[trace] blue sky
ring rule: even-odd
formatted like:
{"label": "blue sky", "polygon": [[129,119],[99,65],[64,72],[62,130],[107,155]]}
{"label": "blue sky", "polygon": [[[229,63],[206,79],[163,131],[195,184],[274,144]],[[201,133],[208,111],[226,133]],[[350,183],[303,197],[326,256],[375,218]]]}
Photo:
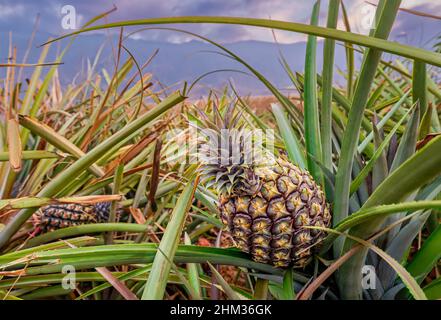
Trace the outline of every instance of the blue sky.
{"label": "blue sky", "polygon": [[[13,43],[17,46],[19,54],[24,51],[35,22],[36,16],[40,16],[36,43],[43,41],[50,36],[56,36],[67,32],[62,27],[62,7],[69,4],[75,8],[77,26],[97,15],[112,8],[114,3],[117,7],[116,11],[106,18],[107,22],[150,17],[189,15],[217,15],[267,18],[304,23],[308,23],[314,1],[310,0],[190,0],[118,0],[108,1],[98,0],[94,1],[88,0],[67,1],[53,0],[0,0],[0,36],[3,40],[0,49],[0,60],[4,62],[7,57],[7,48],[4,44],[11,31]],[[416,46],[430,48],[432,39],[441,32],[441,20],[420,17],[401,11],[398,15],[390,39],[396,41]],[[178,26],[197,33],[224,44],[231,44],[254,42],[273,42],[273,36],[270,30],[260,28],[204,24]],[[363,0],[345,0],[345,4],[349,15],[352,31],[366,34],[369,30],[368,22],[375,8]],[[131,39],[162,46],[157,43],[172,44],[190,44],[194,39],[188,36],[171,32],[150,31],[136,34]],[[402,0],[402,7],[441,16],[441,0]],[[99,35],[106,37],[117,32],[117,30],[108,30],[85,35],[76,40],[76,46],[83,46],[76,54],[84,58],[93,58],[98,48],[85,45],[87,37],[95,37]],[[281,44],[303,43],[307,37],[301,34],[277,31],[275,36]],[[327,0],[321,0],[320,25],[326,24]],[[250,45],[248,50],[246,45],[240,48],[244,57],[252,57],[257,47]],[[183,80],[182,77],[195,75],[178,72],[176,79],[167,79],[167,81],[176,82]],[[298,56],[290,58],[294,60],[303,60],[303,50],[297,50],[293,54]],[[213,65],[207,69],[223,68],[225,65],[219,65],[219,59],[213,59]],[[31,54],[37,57],[41,49],[33,47]],[[277,57],[272,57],[268,63],[278,66]],[[342,19],[340,16],[339,27],[343,29]],[[134,52],[142,56],[144,52]],[[263,64],[262,68],[269,67]]]}

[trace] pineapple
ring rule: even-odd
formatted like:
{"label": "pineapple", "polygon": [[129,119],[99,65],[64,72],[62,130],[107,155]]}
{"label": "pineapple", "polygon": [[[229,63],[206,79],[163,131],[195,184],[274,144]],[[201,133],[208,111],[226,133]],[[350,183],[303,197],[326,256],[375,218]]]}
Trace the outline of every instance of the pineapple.
{"label": "pineapple", "polygon": [[67,204],[57,204],[45,206],[39,209],[33,216],[33,223],[37,233],[43,233],[52,231],[58,229],[73,226],[90,223],[107,222],[109,216],[110,202],[103,202],[92,205],[85,205],[73,203]]}
{"label": "pineapple", "polygon": [[[308,263],[318,243],[325,237],[323,230],[303,228],[307,226],[329,227],[331,219],[331,213],[323,191],[314,181],[310,174],[291,163],[283,157],[276,158],[272,156],[272,160],[266,164],[247,163],[244,139],[229,139],[228,148],[220,141],[225,130],[245,130],[239,124],[240,113],[233,114],[234,107],[229,106],[223,116],[215,106],[213,106],[215,116],[211,118],[200,110],[200,118],[205,132],[206,150],[210,150],[210,157],[204,152],[200,157],[202,161],[202,174],[207,186],[215,186],[218,192],[220,217],[236,244],[241,250],[251,254],[253,260],[283,268],[291,267],[302,268]],[[232,162],[232,150],[239,150],[238,162]]]}

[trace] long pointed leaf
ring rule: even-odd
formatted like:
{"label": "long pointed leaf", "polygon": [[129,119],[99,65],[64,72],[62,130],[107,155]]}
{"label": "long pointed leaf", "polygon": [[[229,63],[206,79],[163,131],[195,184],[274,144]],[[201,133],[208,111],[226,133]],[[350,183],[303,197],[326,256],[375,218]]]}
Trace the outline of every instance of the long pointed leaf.
{"label": "long pointed leaf", "polygon": [[142,300],[158,300],[162,299],[166,288],[168,276],[171,268],[170,260],[173,260],[181,235],[186,216],[193,200],[194,192],[198,182],[194,181],[187,184],[179,198],[173,211],[166,229],[159,246],[158,252],[155,257],[150,275],[144,289]]}

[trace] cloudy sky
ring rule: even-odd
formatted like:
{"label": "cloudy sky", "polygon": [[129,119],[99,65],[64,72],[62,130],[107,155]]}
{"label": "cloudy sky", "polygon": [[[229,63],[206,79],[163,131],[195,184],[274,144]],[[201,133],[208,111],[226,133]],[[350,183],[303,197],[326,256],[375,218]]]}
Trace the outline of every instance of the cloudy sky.
{"label": "cloudy sky", "polygon": [[[33,28],[37,15],[40,17],[39,21],[37,41],[43,41],[50,36],[55,36],[68,32],[63,27],[63,6],[70,5],[75,9],[77,27],[91,18],[112,8],[114,3],[118,9],[101,22],[106,22],[153,17],[188,15],[215,15],[266,18],[304,23],[308,23],[314,1],[310,0],[157,0],[114,0],[110,1],[98,0],[0,0],[0,37],[7,38],[11,31],[13,42],[17,45],[19,52],[23,52]],[[433,38],[441,33],[441,20],[413,15],[400,10],[390,38],[395,41],[421,47],[431,48]],[[248,41],[273,42],[273,35],[269,30],[261,28],[204,24],[178,26],[205,36],[224,44],[244,43]],[[376,8],[364,0],[344,0],[350,20],[352,31],[366,34],[369,30],[369,22]],[[172,44],[190,43],[194,38],[180,34],[170,32],[149,31],[135,34],[131,39]],[[403,0],[401,7],[431,14],[441,16],[441,0]],[[280,31],[276,31],[276,35],[279,42],[284,44],[301,43],[305,41],[305,35]],[[321,0],[320,25],[326,24],[327,0]],[[0,60],[4,61],[8,56],[3,44],[0,48]],[[84,54],[93,57],[94,53],[84,48]],[[104,36],[117,31],[100,31]],[[343,29],[342,19],[340,14],[339,28]],[[81,37],[93,37],[97,35],[87,34]],[[242,48],[246,57],[246,48]],[[303,52],[299,51],[298,54],[303,56]],[[81,44],[81,38],[76,41]],[[370,0],[375,4],[377,0]],[[247,55],[252,55],[251,50]]]}
{"label": "cloudy sky", "polygon": [[[28,33],[31,29],[37,14],[41,15],[40,30],[56,35],[64,32],[61,21],[63,17],[62,8],[67,5],[73,6],[76,10],[78,26],[92,17],[112,8],[112,2],[118,9],[108,17],[108,21],[114,21],[152,17],[187,15],[216,15],[267,18],[304,23],[308,23],[314,1],[308,0],[230,0],[226,1],[210,0],[119,0],[108,1],[100,0],[93,1],[87,0],[66,1],[54,0],[0,0],[0,28],[4,31],[8,30],[17,33]],[[247,40],[272,41],[272,34],[267,30],[263,30],[258,28],[214,25],[205,25],[191,28],[204,35],[222,42],[234,42]],[[404,12],[400,12],[395,28],[406,34],[401,41],[413,42],[428,33],[432,36],[435,31],[431,26],[434,21],[428,22],[428,18],[416,17]],[[374,7],[364,0],[344,0],[354,32],[367,33],[366,23],[370,20]],[[432,14],[441,14],[441,0],[403,0],[401,7],[408,9],[413,9]],[[148,32],[141,36],[147,39],[163,40],[175,42],[188,41],[189,39],[183,36],[169,35],[165,38],[158,33]],[[305,36],[284,32],[279,32],[278,41],[287,43],[302,41]],[[321,6],[321,25],[325,23],[327,1],[323,0]],[[340,18],[340,28],[342,23]]]}

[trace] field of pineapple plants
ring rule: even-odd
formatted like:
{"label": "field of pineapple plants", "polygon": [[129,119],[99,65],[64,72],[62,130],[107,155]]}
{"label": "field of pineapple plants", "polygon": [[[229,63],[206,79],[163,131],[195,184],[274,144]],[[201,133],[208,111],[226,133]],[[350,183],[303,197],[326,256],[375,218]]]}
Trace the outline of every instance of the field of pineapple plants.
{"label": "field of pineapple plants", "polygon": [[[319,300],[441,300],[441,118],[440,53],[387,40],[400,6],[400,0],[380,0],[376,6],[375,25],[368,36],[352,32],[342,0],[328,1],[326,27],[318,27],[320,1],[315,3],[309,24],[263,19],[214,16],[180,16],[105,23],[110,11],[88,21],[81,29],[41,44],[38,62],[17,61],[14,46],[10,44],[8,62],[0,65],[0,297],[5,300],[55,299],[60,300]],[[173,31],[207,43],[262,83],[275,101],[258,107],[249,96],[241,96],[232,81],[223,88],[207,89],[203,99],[192,99],[192,89],[211,72],[174,87],[162,87],[146,69],[155,59],[154,55],[138,61],[123,44],[128,35],[123,28],[136,26],[140,32],[151,30]],[[186,23],[242,25],[308,34],[303,72],[291,70],[288,56],[270,57],[280,60],[293,89],[284,93],[243,58],[218,42],[185,30]],[[112,28],[120,31],[114,70],[95,71],[91,65],[85,82],[61,85],[59,68],[72,44],[86,32]],[[346,65],[341,71],[345,86],[336,85],[335,46],[344,46]],[[64,38],[55,62],[47,56]],[[336,29],[338,17],[344,17],[345,29]],[[319,38],[325,38],[322,51],[316,47]],[[323,60],[323,68],[317,68],[317,57]],[[363,57],[359,67],[355,57]]]}

